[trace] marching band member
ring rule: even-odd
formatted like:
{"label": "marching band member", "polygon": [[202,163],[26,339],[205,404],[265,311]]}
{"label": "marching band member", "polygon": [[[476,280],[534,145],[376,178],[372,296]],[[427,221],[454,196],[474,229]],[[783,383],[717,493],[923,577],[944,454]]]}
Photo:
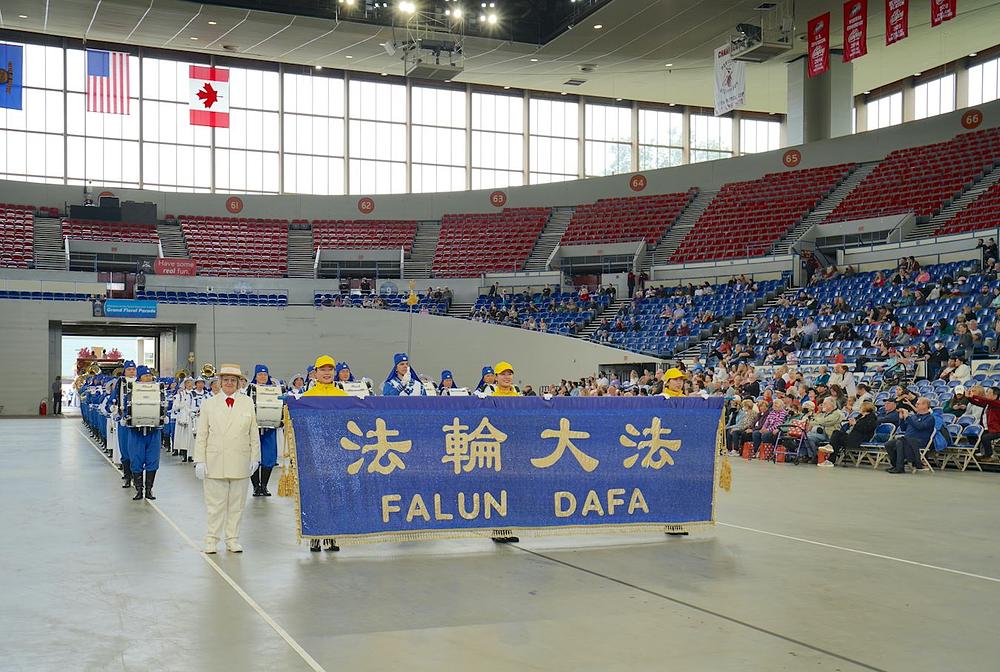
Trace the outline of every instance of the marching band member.
{"label": "marching band member", "polygon": [[335,373],[335,382],[354,382],[355,380],[349,364],[345,361],[341,361],[336,364]]}
{"label": "marching band member", "polygon": [[[253,497],[265,496],[270,497],[271,493],[266,489],[273,469],[277,464],[277,427],[263,427],[258,418],[258,426],[261,456],[258,468],[252,472],[250,478],[254,488]],[[257,386],[274,385],[269,373],[268,367],[264,364],[256,364],[254,372],[254,379],[248,387],[248,394],[259,412]]]}
{"label": "marching band member", "polygon": [[[199,377],[195,379],[195,388],[191,395],[189,412],[190,412],[189,430],[192,435],[192,442],[196,441],[200,415],[200,410],[203,403],[212,396],[206,386],[206,382],[203,378]],[[194,446],[193,443],[189,445],[189,451],[187,455],[186,462],[194,462],[193,451]]]}
{"label": "marching band member", "polygon": [[193,401],[194,383],[192,378],[187,378],[183,382],[174,402],[174,412],[176,425],[174,447],[174,453],[182,456],[182,461],[186,462],[189,455],[193,453],[194,440],[193,427]]}
{"label": "marching band member", "polygon": [[129,384],[136,380],[136,365],[134,361],[128,360],[123,363],[123,373],[116,383],[113,394],[113,415],[117,423],[118,446],[121,462],[123,477],[123,489],[130,488],[132,484],[132,473],[130,465],[130,440],[133,432],[126,422],[126,411],[125,402]]}
{"label": "marching band member", "polygon": [[222,390],[221,385],[217,377],[210,380],[210,396],[218,396],[222,394]]}
{"label": "marching band member", "polygon": [[[314,373],[314,385],[301,396],[306,397],[335,396],[348,396],[346,392],[337,387],[334,380],[334,374],[336,363],[334,359],[328,355],[322,355],[317,358],[312,373]],[[334,551],[339,550],[333,539],[310,539],[310,552],[319,552],[323,548],[328,551]]]}
{"label": "marching band member", "polygon": [[[155,500],[152,490],[159,464],[161,441],[161,433],[165,403],[162,382],[158,387],[159,408],[156,426],[141,426],[129,425],[133,433],[130,442],[130,466],[136,493],[132,500],[137,501],[144,499]],[[151,383],[156,382],[148,367],[140,365],[137,369],[138,381],[142,383]],[[135,390],[129,392],[128,409],[130,423],[138,422],[134,415]],[[145,488],[143,482],[143,474],[145,470]]]}
{"label": "marching band member", "polygon": [[161,381],[167,381],[166,386],[166,423],[163,429],[163,444],[165,449],[175,455],[179,454],[175,447],[176,413],[174,409],[174,404],[178,390],[178,382],[174,379],[161,379]]}
{"label": "marching band member", "polygon": [[288,387],[288,394],[295,398],[301,397],[306,391],[306,384],[305,377],[300,374],[294,374]]}
{"label": "marching band member", "polygon": [[478,396],[492,396],[493,388],[496,382],[496,375],[493,367],[489,366],[482,367],[481,379],[477,385],[475,392]]}
{"label": "marching band member", "polygon": [[451,390],[456,388],[456,383],[450,370],[442,370],[441,375],[440,382],[438,386],[438,394],[444,396],[449,396]]}
{"label": "marching band member", "polygon": [[665,371],[663,378],[664,384],[663,395],[667,397],[682,397],[686,396],[683,391],[686,375],[679,369],[675,367]]}
{"label": "marching band member", "polygon": [[426,396],[427,393],[415,370],[411,369],[407,353],[396,353],[394,357],[394,364],[385,380],[382,392],[383,396]]}
{"label": "marching band member", "polygon": [[513,384],[513,377],[514,371],[512,366],[507,361],[500,361],[494,368],[496,379],[496,383],[491,396],[522,396],[519,388]]}
{"label": "marching band member", "polygon": [[309,365],[307,369],[305,385],[306,391],[312,388],[316,383],[316,377],[315,366]]}

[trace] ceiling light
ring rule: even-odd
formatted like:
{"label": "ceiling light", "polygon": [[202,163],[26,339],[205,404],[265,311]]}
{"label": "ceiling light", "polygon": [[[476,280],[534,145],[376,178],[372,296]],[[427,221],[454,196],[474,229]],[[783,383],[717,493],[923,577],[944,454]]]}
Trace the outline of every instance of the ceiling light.
{"label": "ceiling light", "polygon": [[676,106],[676,104],[674,103],[670,103],[669,106],[672,107]]}
{"label": "ceiling light", "polygon": [[459,7],[454,8],[456,9],[451,10],[451,16],[456,20],[461,20],[463,17],[463,10]]}
{"label": "ceiling light", "polygon": [[596,24],[592,27],[596,30],[599,30],[603,28],[603,24]]}
{"label": "ceiling light", "polygon": [[353,56],[351,55],[346,55],[345,58],[349,59],[353,59]]}
{"label": "ceiling light", "polygon": [[973,52],[969,54],[969,57],[975,57],[979,54],[977,52]]}
{"label": "ceiling light", "polygon": [[561,96],[562,95],[564,96],[568,94],[565,92],[561,92]]}
{"label": "ceiling light", "polygon": [[668,67],[673,67],[674,64],[672,63],[667,63],[666,62],[665,67],[670,68]]}
{"label": "ceiling light", "polygon": [[320,71],[323,69],[323,66],[319,65],[316,65],[315,68],[315,70]]}
{"label": "ceiling light", "polygon": [[28,15],[20,14],[19,13],[18,18],[22,19],[26,19],[29,18]]}
{"label": "ceiling light", "polygon": [[508,86],[504,86],[503,88],[504,90],[508,90],[512,87]]}
{"label": "ceiling light", "polygon": [[498,18],[496,14],[490,14],[487,20],[489,24],[494,25],[498,22]]}
{"label": "ceiling light", "polygon": [[621,101],[624,99],[620,98],[616,98],[616,101],[620,102]]}
{"label": "ceiling light", "polygon": [[869,95],[871,92],[868,90],[867,90],[863,92],[863,95]]}
{"label": "ceiling light", "polygon": [[406,14],[413,15],[416,11],[416,6],[414,2],[405,1],[397,3],[397,8],[401,13]]}
{"label": "ceiling light", "polygon": [[193,41],[196,41],[200,38],[192,36],[192,37],[188,38]]}
{"label": "ceiling light", "polygon": [[921,76],[922,74],[922,72],[917,72],[912,76]]}
{"label": "ceiling light", "polygon": [[530,62],[537,62],[540,60],[537,58],[532,58],[531,57]]}
{"label": "ceiling light", "polygon": [[387,73],[383,72],[379,74],[384,77],[387,76]]}
{"label": "ceiling light", "polygon": [[217,22],[215,21],[210,20],[209,22],[208,20],[208,25],[217,25]]}

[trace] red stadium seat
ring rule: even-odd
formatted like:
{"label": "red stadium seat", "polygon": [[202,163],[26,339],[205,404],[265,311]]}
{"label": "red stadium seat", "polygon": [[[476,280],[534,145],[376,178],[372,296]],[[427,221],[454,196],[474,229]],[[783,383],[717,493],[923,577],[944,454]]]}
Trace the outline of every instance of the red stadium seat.
{"label": "red stadium seat", "polygon": [[281,277],[287,273],[288,220],[209,217],[180,215],[179,219],[190,255],[196,261],[200,274],[219,276]]}

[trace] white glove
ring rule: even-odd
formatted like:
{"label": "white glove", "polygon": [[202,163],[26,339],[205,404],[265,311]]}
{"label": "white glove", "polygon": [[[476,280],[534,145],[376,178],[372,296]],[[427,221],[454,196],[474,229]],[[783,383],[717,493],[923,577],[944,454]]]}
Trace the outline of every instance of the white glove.
{"label": "white glove", "polygon": [[204,480],[206,477],[206,463],[195,463],[195,473],[196,477],[200,480]]}

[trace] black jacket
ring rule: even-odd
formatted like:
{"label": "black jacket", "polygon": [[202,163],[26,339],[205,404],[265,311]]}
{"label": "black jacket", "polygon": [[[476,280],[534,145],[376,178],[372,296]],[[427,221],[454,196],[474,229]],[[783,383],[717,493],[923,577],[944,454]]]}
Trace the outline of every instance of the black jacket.
{"label": "black jacket", "polygon": [[872,439],[879,423],[879,419],[875,413],[869,413],[858,418],[845,437],[845,447],[852,449],[857,449],[862,444]]}

